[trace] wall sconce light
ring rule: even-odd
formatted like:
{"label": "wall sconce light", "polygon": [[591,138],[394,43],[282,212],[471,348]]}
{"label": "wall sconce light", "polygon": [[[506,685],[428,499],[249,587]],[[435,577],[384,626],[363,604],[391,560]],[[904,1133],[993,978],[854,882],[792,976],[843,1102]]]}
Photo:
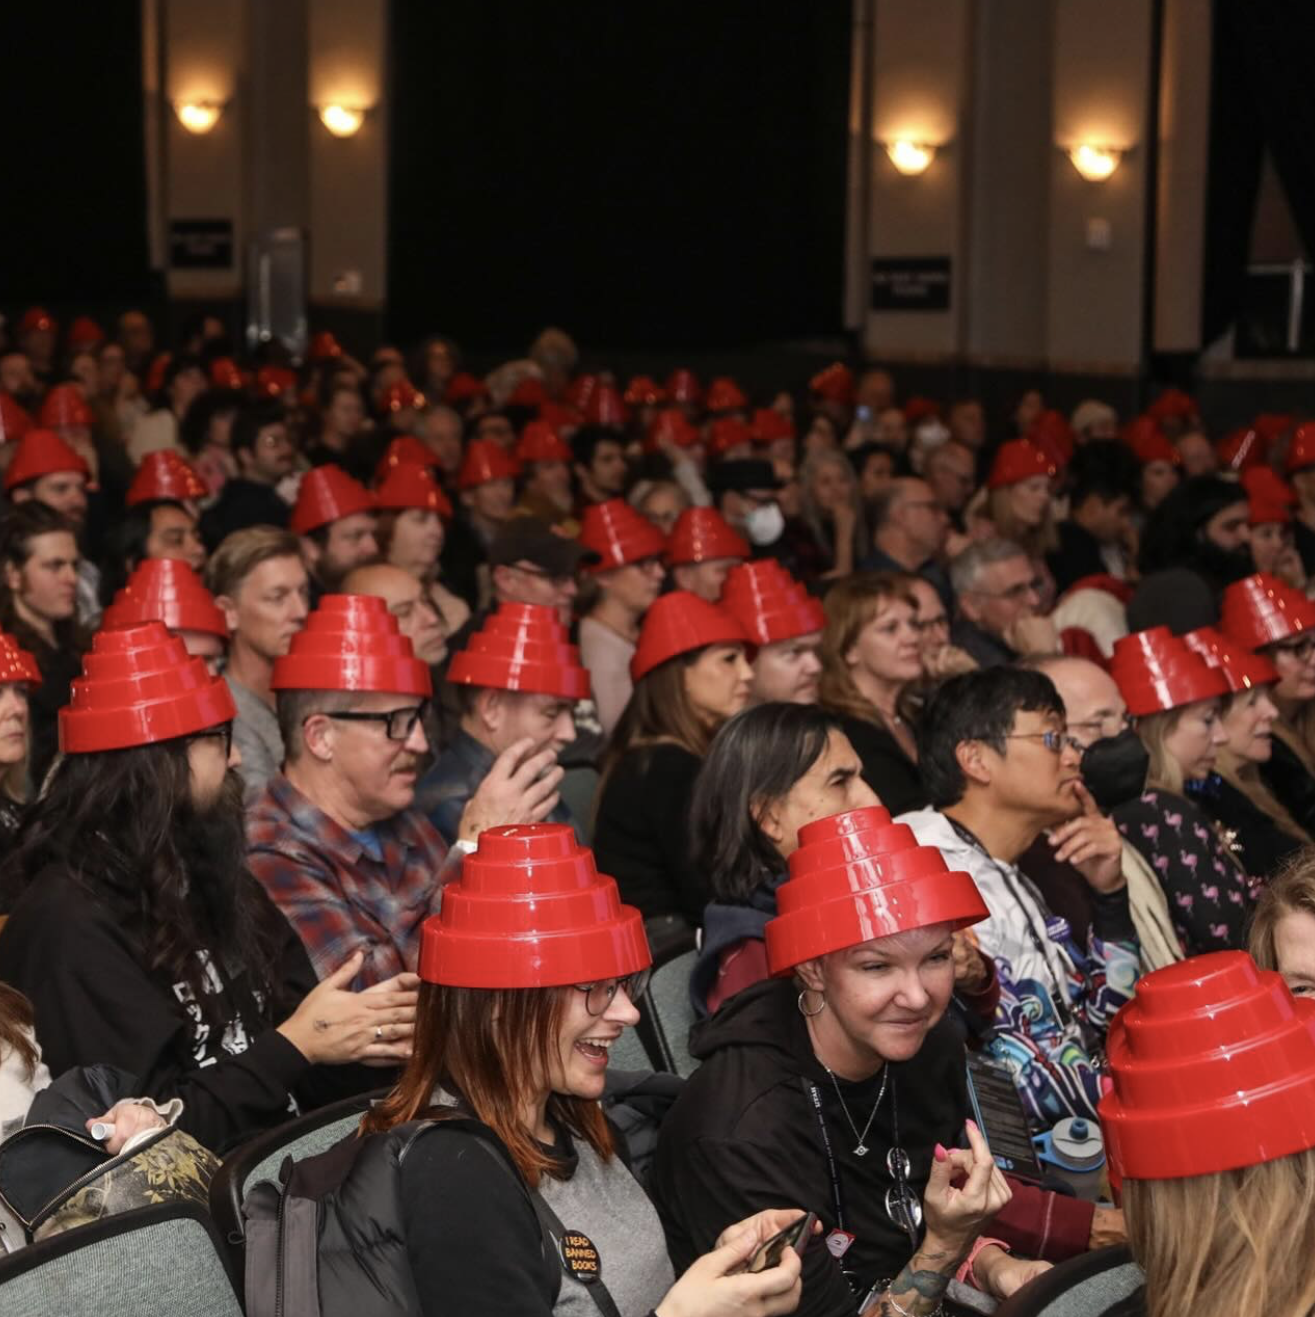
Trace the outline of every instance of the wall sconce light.
{"label": "wall sconce light", "polygon": [[915,142],[907,139],[896,139],[884,143],[888,156],[895,167],[902,175],[919,175],[925,172],[934,159],[937,147],[932,144]]}
{"label": "wall sconce light", "polygon": [[175,103],[175,111],[179,121],[186,130],[194,134],[206,134],[214,127],[223,112],[224,104],[216,101],[198,100]]}
{"label": "wall sconce light", "polygon": [[1091,143],[1082,143],[1067,149],[1067,153],[1073,165],[1083,179],[1094,182],[1107,180],[1118,167],[1123,153],[1120,148],[1096,145]]}
{"label": "wall sconce light", "polygon": [[365,110],[334,103],[319,107],[318,112],[320,120],[328,131],[335,136],[344,138],[353,136],[358,132],[364,122]]}

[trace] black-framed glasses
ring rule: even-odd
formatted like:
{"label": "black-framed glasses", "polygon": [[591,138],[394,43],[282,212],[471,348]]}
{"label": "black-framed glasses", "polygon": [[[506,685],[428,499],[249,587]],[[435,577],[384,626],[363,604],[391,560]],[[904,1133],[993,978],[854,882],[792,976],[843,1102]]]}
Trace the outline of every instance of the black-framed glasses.
{"label": "black-framed glasses", "polygon": [[233,731],[234,725],[232,721],[227,722],[192,734],[188,737],[189,741],[204,739],[217,738],[221,739],[223,752],[225,760],[231,758],[233,739]]}
{"label": "black-framed glasses", "polygon": [[1047,731],[1006,735],[1004,739],[1040,739],[1045,748],[1054,753],[1059,753],[1066,748],[1070,748],[1080,753],[1085,749],[1078,740],[1069,734],[1051,730]]}
{"label": "black-framed glasses", "polygon": [[603,1015],[610,1006],[619,990],[624,989],[627,997],[632,1003],[637,1003],[646,993],[651,976],[651,969],[644,969],[623,978],[575,985],[575,990],[585,994],[586,1009],[591,1016],[597,1017]]}
{"label": "black-framed glasses", "polygon": [[553,587],[557,589],[564,589],[575,583],[576,579],[575,574],[568,572],[563,573],[554,572],[531,563],[526,560],[519,560],[511,565],[514,569],[545,580]]}
{"label": "black-framed glasses", "polygon": [[[399,742],[408,740],[422,721],[429,708],[429,700],[423,700],[417,705],[381,712],[349,711],[321,711],[325,717],[339,721],[384,723],[388,739]],[[309,714],[304,722],[317,715]]]}
{"label": "black-framed glasses", "polygon": [[1315,651],[1315,635],[1308,635],[1300,638],[1285,642],[1276,643],[1271,646],[1272,650],[1291,656],[1299,661],[1305,661],[1311,658]]}

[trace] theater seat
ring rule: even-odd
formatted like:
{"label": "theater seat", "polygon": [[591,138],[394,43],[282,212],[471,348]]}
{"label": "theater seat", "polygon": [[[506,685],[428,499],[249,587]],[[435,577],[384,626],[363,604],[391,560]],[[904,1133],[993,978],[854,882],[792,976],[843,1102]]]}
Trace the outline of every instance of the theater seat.
{"label": "theater seat", "polygon": [[154,1205],[111,1216],[25,1248],[0,1259],[0,1312],[7,1317],[202,1317],[242,1317],[242,1309],[224,1258],[222,1242],[208,1214],[191,1202]]}
{"label": "theater seat", "polygon": [[695,1020],[689,993],[689,980],[698,954],[696,950],[683,950],[656,965],[644,1001],[640,1004],[641,1018],[638,1030],[655,1068],[670,1071],[684,1078],[692,1074],[698,1064],[689,1053],[689,1031]]}
{"label": "theater seat", "polygon": [[1082,1254],[1058,1264],[1020,1290],[996,1309],[995,1317],[1100,1317],[1115,1303],[1125,1298],[1144,1283],[1144,1275],[1125,1244]]}

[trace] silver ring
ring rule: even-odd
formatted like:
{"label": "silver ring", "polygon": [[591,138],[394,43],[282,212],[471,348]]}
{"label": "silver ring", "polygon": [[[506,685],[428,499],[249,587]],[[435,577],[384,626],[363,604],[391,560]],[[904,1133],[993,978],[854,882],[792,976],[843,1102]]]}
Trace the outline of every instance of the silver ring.
{"label": "silver ring", "polygon": [[382,1026],[376,1026],[375,1031],[375,1038],[376,1042],[381,1041],[383,1037],[383,1033]]}

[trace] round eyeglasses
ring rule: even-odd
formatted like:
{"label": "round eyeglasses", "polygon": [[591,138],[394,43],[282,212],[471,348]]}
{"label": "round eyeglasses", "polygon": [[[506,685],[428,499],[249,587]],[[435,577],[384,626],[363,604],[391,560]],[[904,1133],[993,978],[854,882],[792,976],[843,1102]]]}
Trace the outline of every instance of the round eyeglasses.
{"label": "round eyeglasses", "polygon": [[629,1002],[636,1004],[646,993],[651,976],[651,969],[644,969],[623,978],[574,985],[575,990],[585,994],[586,1009],[591,1016],[602,1016],[610,1006],[619,990],[624,990]]}

